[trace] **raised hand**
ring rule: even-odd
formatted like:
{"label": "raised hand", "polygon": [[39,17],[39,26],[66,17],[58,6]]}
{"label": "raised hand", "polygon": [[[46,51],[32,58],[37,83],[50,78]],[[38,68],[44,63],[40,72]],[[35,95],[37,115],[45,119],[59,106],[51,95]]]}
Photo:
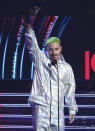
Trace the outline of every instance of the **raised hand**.
{"label": "raised hand", "polygon": [[36,6],[35,5],[34,9],[30,9],[26,11],[26,12],[23,16],[23,20],[25,25],[29,25],[33,26],[34,23],[37,15],[41,8],[40,8]]}
{"label": "raised hand", "polygon": [[40,8],[36,6],[35,5],[34,9],[30,9],[25,12],[22,16],[22,18],[20,26],[18,30],[17,37],[17,41],[19,42],[23,42],[24,40],[24,35],[26,31],[26,26],[28,29],[31,28],[33,26],[37,15],[41,8]]}

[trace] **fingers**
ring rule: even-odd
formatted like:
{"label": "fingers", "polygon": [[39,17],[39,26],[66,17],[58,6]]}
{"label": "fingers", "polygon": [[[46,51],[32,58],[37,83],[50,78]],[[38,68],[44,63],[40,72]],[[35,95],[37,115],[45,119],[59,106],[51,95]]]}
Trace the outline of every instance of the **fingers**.
{"label": "fingers", "polygon": [[23,23],[28,27],[30,28],[30,25],[32,27],[33,26],[35,22],[36,16],[40,10],[42,8],[35,6],[34,9],[30,9],[25,12],[22,17],[22,23]]}
{"label": "fingers", "polygon": [[69,121],[70,124],[74,122],[75,116],[74,114],[70,114],[70,119],[69,117],[70,123]]}

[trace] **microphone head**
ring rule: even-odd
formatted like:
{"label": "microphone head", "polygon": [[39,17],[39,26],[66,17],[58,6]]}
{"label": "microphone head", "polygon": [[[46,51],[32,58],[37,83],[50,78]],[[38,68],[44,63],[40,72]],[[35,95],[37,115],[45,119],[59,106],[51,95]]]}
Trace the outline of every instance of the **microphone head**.
{"label": "microphone head", "polygon": [[56,64],[57,66],[57,60],[51,60],[51,65],[55,66]]}

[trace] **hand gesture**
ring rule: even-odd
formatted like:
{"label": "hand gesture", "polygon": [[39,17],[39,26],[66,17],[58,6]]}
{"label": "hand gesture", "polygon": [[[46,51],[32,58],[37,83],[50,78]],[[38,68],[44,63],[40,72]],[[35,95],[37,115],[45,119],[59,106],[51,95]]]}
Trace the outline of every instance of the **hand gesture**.
{"label": "hand gesture", "polygon": [[70,124],[74,122],[75,118],[75,115],[74,114],[70,114],[69,118],[70,122],[69,121]]}

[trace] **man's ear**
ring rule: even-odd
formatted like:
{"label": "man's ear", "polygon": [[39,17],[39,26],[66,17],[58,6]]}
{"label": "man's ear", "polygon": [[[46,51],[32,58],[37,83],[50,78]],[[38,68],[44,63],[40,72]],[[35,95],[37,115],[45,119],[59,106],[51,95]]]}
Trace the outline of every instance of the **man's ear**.
{"label": "man's ear", "polygon": [[62,46],[60,44],[61,52],[62,50]]}

